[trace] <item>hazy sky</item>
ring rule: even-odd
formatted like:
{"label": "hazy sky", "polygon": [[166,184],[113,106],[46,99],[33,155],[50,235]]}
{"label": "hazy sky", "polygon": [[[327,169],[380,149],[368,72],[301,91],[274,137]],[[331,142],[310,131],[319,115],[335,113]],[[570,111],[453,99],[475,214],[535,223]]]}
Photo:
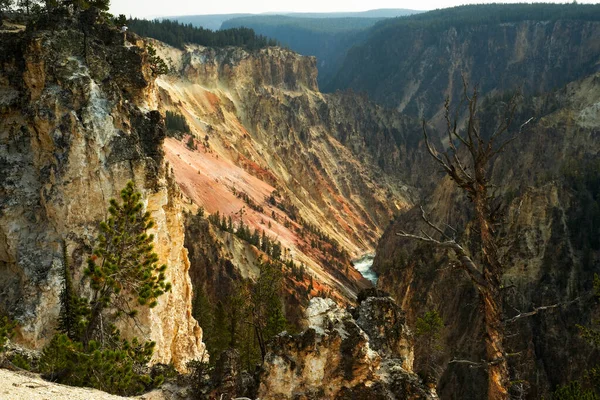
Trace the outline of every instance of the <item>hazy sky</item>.
{"label": "hazy sky", "polygon": [[[299,1],[269,0],[256,1],[250,0],[218,0],[206,1],[198,0],[194,1],[186,0],[111,0],[111,13],[116,14],[122,14],[140,17],[147,17],[181,15],[244,13],[282,12],[321,12],[344,11],[362,11],[380,8],[403,8],[421,10],[428,10],[470,3],[490,3],[494,1],[470,0],[422,0],[418,1],[386,0],[306,0]],[[578,0],[579,3],[597,3],[599,0]],[[544,0],[545,2],[566,3],[563,1]],[[504,2],[521,2],[523,1],[500,0]]]}

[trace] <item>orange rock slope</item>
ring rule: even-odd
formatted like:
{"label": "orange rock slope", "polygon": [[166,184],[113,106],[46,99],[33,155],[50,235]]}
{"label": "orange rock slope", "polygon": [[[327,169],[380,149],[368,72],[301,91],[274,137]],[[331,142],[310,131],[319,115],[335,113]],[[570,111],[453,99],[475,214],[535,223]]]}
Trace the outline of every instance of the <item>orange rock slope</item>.
{"label": "orange rock slope", "polygon": [[[159,102],[164,110],[182,114],[190,127],[193,146],[189,135],[167,138],[164,143],[165,154],[175,179],[194,207],[203,207],[206,212],[232,218],[235,226],[241,221],[252,229],[263,231],[271,238],[281,242],[284,252],[299,263],[304,263],[324,288],[340,299],[352,299],[357,289],[369,285],[348,261],[373,250],[376,241],[394,213],[409,203],[399,184],[385,180],[378,174],[379,168],[366,156],[361,156],[337,139],[347,127],[339,117],[339,111],[330,106],[328,96],[317,92],[315,59],[276,48],[265,49],[251,53],[235,48],[217,50],[193,46],[181,51],[156,43],[159,52],[179,73],[158,78]],[[367,137],[371,132],[354,128],[352,135]],[[318,236],[325,237],[325,243],[315,245]]]}

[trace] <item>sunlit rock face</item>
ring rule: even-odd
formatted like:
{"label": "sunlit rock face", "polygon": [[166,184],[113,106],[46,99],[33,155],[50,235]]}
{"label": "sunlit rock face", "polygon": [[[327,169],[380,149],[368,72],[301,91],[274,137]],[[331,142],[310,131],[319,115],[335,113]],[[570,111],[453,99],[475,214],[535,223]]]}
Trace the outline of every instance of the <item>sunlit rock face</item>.
{"label": "sunlit rock face", "polygon": [[192,288],[187,272],[189,264],[183,243],[184,233],[179,190],[165,173],[162,145],[164,126],[159,112],[147,110],[153,102],[154,80],[147,62],[147,54],[144,49],[125,42],[123,35],[103,25],[95,25],[91,30],[85,57],[82,32],[64,27],[53,32],[42,30],[31,33],[4,34],[0,41],[0,245],[0,304],[12,313],[19,323],[18,343],[35,348],[41,348],[54,335],[60,306],[58,297],[62,287],[62,276],[65,266],[74,275],[76,286],[86,291],[86,284],[82,277],[83,266],[94,245],[99,222],[106,217],[109,198],[117,198],[128,180],[133,180],[154,220],[155,248],[161,262],[168,265],[167,278],[173,285],[173,291],[161,297],[157,308],[139,313],[140,328],[124,326],[124,334],[157,341],[154,362],[174,363],[181,370],[188,360],[200,357],[204,348],[201,329],[191,315]]}
{"label": "sunlit rock face", "polygon": [[[409,147],[395,145],[411,135],[420,136],[420,127],[418,123],[395,112],[376,106],[365,97],[349,93],[327,95],[320,93],[316,84],[317,71],[314,58],[301,56],[288,50],[273,48],[251,51],[235,48],[212,49],[190,44],[183,51],[155,42],[156,50],[171,66],[174,73],[157,79],[162,108],[185,116],[198,149],[190,149],[187,145],[188,138],[167,138],[164,143],[165,156],[182,191],[195,204],[209,214],[219,213],[232,218],[234,226],[243,219],[244,224],[278,240],[296,262],[303,264],[316,283],[309,291],[309,280],[290,282],[289,290],[302,293],[295,301],[305,307],[309,297],[325,292],[338,301],[353,302],[358,291],[371,285],[352,265],[351,260],[372,251],[384,228],[396,213],[410,204],[413,190],[406,182]],[[211,251],[229,259],[244,277],[252,277],[252,262],[257,256],[227,236],[216,232],[227,251]],[[193,275],[201,276],[203,270],[214,270],[215,263],[207,264],[199,245],[206,237],[189,239]],[[317,227],[322,233],[335,241],[346,254],[342,255],[308,231],[310,227]],[[276,206],[267,200],[275,191],[288,207]],[[198,235],[209,232],[192,229]],[[207,281],[198,279],[199,286]]]}
{"label": "sunlit rock face", "polygon": [[217,49],[199,46],[190,45],[182,55],[181,64],[185,76],[193,82],[212,88],[226,87],[231,89],[244,86],[250,86],[258,88],[275,87],[285,90],[296,91],[304,89],[318,91],[317,78],[316,58],[300,56],[296,53],[277,47],[272,47],[250,52],[240,48]]}
{"label": "sunlit rock face", "polygon": [[306,330],[298,335],[280,334],[269,347],[260,381],[259,398],[269,399],[437,399],[435,391],[426,388],[412,370],[412,337],[407,327],[393,324],[387,332],[390,342],[403,343],[407,346],[400,347],[383,345],[379,337],[373,341],[363,328],[378,335],[375,331],[382,327],[381,323],[392,315],[400,316],[401,312],[390,297],[376,298],[371,297],[364,301],[354,312],[361,316],[356,322],[351,313],[340,308],[330,299],[312,298],[306,312]]}

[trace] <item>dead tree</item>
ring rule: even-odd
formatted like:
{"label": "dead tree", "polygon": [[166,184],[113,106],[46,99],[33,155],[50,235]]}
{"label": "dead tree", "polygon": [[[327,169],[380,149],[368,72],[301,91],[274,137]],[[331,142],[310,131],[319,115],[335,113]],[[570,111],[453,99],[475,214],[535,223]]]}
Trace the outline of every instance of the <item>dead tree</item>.
{"label": "dead tree", "polygon": [[[519,133],[530,120],[521,126],[516,133],[510,131],[516,109],[517,99],[515,94],[507,103],[504,113],[494,131],[487,135],[482,134],[478,116],[478,91],[476,87],[470,97],[467,83],[464,87],[463,98],[455,113],[451,113],[449,98],[445,104],[445,118],[448,149],[440,152],[431,141],[424,120],[423,131],[426,148],[435,161],[467,197],[472,206],[475,230],[478,234],[481,248],[481,254],[474,257],[466,247],[457,242],[455,238],[446,234],[447,230],[441,228],[430,221],[421,206],[422,217],[431,232],[422,231],[418,234],[412,234],[401,231],[396,234],[401,237],[422,241],[454,252],[458,260],[456,267],[463,270],[475,286],[479,294],[484,318],[486,360],[483,364],[488,370],[488,399],[508,399],[509,375],[507,356],[504,345],[505,333],[502,319],[503,313],[503,302],[501,290],[502,265],[500,260],[498,231],[499,211],[496,198],[492,193],[489,175],[489,170],[494,159]],[[463,109],[467,115],[464,128],[459,130],[458,119]]]}

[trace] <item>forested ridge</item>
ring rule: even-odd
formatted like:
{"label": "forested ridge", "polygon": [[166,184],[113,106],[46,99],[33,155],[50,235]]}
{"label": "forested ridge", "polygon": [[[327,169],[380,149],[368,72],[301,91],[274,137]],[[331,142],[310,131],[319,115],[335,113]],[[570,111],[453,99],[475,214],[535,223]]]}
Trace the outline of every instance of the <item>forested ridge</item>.
{"label": "forested ridge", "polygon": [[508,4],[495,3],[491,4],[469,5],[436,10],[428,12],[381,21],[372,30],[373,35],[382,30],[391,28],[396,29],[404,28],[417,29],[425,29],[439,31],[444,30],[452,26],[458,29],[469,26],[488,24],[511,23],[532,20],[544,21],[571,20],[600,21],[600,4],[579,4],[575,3],[563,4],[538,3],[534,4]]}
{"label": "forested ridge", "polygon": [[348,50],[367,36],[369,29],[383,18],[308,18],[278,15],[267,15],[237,18],[223,22],[222,28],[244,27],[253,28],[257,33],[276,39],[283,45],[301,54],[317,57],[319,72],[318,78],[321,86],[325,86],[331,77],[339,68],[341,63],[344,59]]}
{"label": "forested ridge", "polygon": [[178,48],[182,48],[186,43],[190,43],[210,47],[217,47],[236,46],[251,50],[278,45],[277,41],[255,33],[253,29],[243,27],[214,31],[207,29],[194,27],[192,24],[183,24],[176,21],[166,20],[147,20],[134,18],[127,21],[127,26],[134,32],[142,36],[150,37],[161,41]]}
{"label": "forested ridge", "polygon": [[[524,85],[525,92],[542,91],[558,87],[575,78],[595,70],[594,48],[591,44],[594,26],[600,19],[600,5],[560,4],[543,4],[493,4],[461,6],[382,21],[368,31],[364,40],[351,48],[332,79],[323,86],[324,91],[351,89],[366,92],[375,100],[388,106],[402,105],[402,110],[407,114],[431,116],[432,109],[439,107],[450,78],[439,71],[451,71],[459,65],[462,72],[468,72],[470,81],[480,83],[483,93],[493,89],[514,89],[516,85]],[[414,93],[404,92],[410,79],[426,82]],[[577,47],[589,46],[590,52],[576,52]],[[527,40],[519,42],[517,33],[527,36]],[[516,49],[523,50],[523,59],[516,56]],[[424,60],[422,64],[414,63],[415,58]],[[519,61],[507,64],[512,57]],[[569,34],[557,34],[564,29]],[[552,46],[557,51],[549,51]]]}
{"label": "forested ridge", "polygon": [[322,18],[309,18],[278,15],[268,15],[264,16],[253,16],[236,18],[225,21],[222,26],[223,28],[240,27],[240,26],[251,27],[259,26],[263,29],[271,29],[284,27],[304,29],[315,32],[330,33],[338,33],[369,28],[385,18],[361,18],[351,17],[329,18],[325,20]]}

